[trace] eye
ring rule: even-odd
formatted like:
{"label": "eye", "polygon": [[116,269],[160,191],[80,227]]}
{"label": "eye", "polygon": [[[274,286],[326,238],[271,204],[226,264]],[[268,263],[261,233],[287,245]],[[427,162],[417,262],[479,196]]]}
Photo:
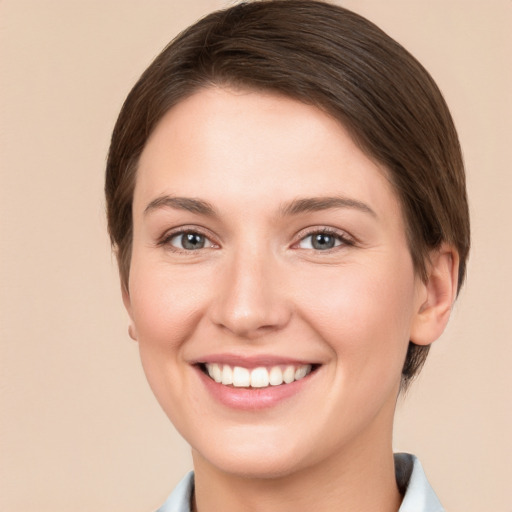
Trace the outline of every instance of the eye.
{"label": "eye", "polygon": [[321,251],[328,250],[343,245],[351,245],[351,242],[339,234],[327,231],[320,231],[311,233],[301,239],[298,245],[299,248],[304,249],[311,249]]}
{"label": "eye", "polygon": [[171,246],[181,250],[192,251],[201,249],[206,248],[213,247],[213,244],[207,237],[200,233],[192,231],[188,231],[184,232],[176,233],[169,237],[166,241]]}

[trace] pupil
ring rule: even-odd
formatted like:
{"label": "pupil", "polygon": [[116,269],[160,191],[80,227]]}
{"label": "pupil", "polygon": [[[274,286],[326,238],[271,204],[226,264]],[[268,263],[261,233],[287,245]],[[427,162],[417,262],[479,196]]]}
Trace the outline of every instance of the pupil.
{"label": "pupil", "polygon": [[203,236],[197,233],[187,233],[182,236],[182,244],[185,249],[190,249],[190,250],[203,248],[205,244],[205,241]]}
{"label": "pupil", "polygon": [[315,249],[325,250],[334,247],[335,241],[334,237],[330,235],[326,234],[318,233],[313,238],[312,244]]}

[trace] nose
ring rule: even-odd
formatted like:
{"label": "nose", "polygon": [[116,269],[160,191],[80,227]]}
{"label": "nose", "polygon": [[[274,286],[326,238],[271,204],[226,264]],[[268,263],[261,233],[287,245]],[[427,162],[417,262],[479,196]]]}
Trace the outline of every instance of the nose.
{"label": "nose", "polygon": [[211,320],[219,327],[239,337],[251,340],[256,339],[270,332],[279,330],[286,326],[291,318],[292,310],[291,304],[286,298],[286,288],[284,284],[283,273],[274,257],[260,254],[256,250],[251,253],[246,251],[233,256],[230,260],[225,262],[225,268],[217,275],[218,290],[211,308]]}

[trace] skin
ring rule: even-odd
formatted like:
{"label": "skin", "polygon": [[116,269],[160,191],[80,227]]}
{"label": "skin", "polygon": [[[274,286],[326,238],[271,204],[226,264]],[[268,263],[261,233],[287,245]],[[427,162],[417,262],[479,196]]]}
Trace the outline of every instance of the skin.
{"label": "skin", "polygon": [[[424,283],[415,273],[408,247],[399,201],[382,168],[363,153],[340,124],[316,108],[279,95],[212,87],[198,92],[171,109],[160,122],[141,155],[133,202],[134,235],[129,284],[123,295],[148,381],[166,414],[192,447],[196,477],[195,505],[198,510],[338,510],[397,511],[401,500],[395,483],[391,442],[394,410],[408,343],[429,344],[440,335],[448,319],[456,288],[457,253],[446,244],[430,256],[429,279]],[[220,403],[208,390],[195,363],[226,355],[240,357],[280,357],[314,363],[318,368],[302,382],[299,392],[269,407],[239,410]],[[181,233],[184,229],[204,235],[205,247],[191,250],[183,249]],[[314,249],[310,235],[327,230],[337,243],[329,250]],[[342,198],[342,204],[304,209],[304,198]],[[189,201],[174,202],[168,197],[202,201],[203,210]]]}

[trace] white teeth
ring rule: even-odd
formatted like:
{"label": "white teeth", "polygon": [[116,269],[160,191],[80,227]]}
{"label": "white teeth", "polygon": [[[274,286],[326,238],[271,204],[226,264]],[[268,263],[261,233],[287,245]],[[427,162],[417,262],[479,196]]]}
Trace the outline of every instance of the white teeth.
{"label": "white teeth", "polygon": [[290,365],[285,367],[279,366],[275,366],[268,368],[262,367],[258,367],[251,370],[238,366],[232,367],[226,364],[222,365],[215,363],[208,363],[205,365],[208,374],[215,382],[236,387],[241,387],[264,388],[270,386],[278,386],[283,384],[288,384],[306,377],[312,370],[312,364],[298,366]]}
{"label": "white teeth", "polygon": [[222,370],[221,370],[219,365],[215,364],[214,366],[213,364],[213,374],[212,376],[215,381],[220,383],[221,381],[222,383]]}
{"label": "white teeth", "polygon": [[233,370],[233,387],[249,387],[250,385],[251,379],[249,370],[245,368],[236,366]]}
{"label": "white teeth", "polygon": [[283,381],[287,384],[293,382],[295,378],[295,370],[294,366],[287,366],[284,371],[283,374]]}
{"label": "white teeth", "polygon": [[231,367],[227,365],[224,365],[222,370],[222,374],[221,383],[224,385],[229,385],[233,384],[233,371]]}
{"label": "white teeth", "polygon": [[283,373],[280,367],[276,366],[277,367],[272,367],[272,368],[269,374],[269,383],[273,386],[281,385],[283,382]]}
{"label": "white teeth", "polygon": [[307,365],[297,368],[297,370],[295,372],[295,380],[299,380],[305,377],[311,370],[311,365]]}
{"label": "white teeth", "polygon": [[223,373],[219,365],[210,363],[205,365],[206,366],[209,376],[214,380],[219,383],[223,382],[222,381],[222,373]]}
{"label": "white teeth", "polygon": [[260,367],[261,368],[256,368],[252,370],[250,375],[251,387],[258,388],[267,387],[269,384],[269,374],[266,368]]}

